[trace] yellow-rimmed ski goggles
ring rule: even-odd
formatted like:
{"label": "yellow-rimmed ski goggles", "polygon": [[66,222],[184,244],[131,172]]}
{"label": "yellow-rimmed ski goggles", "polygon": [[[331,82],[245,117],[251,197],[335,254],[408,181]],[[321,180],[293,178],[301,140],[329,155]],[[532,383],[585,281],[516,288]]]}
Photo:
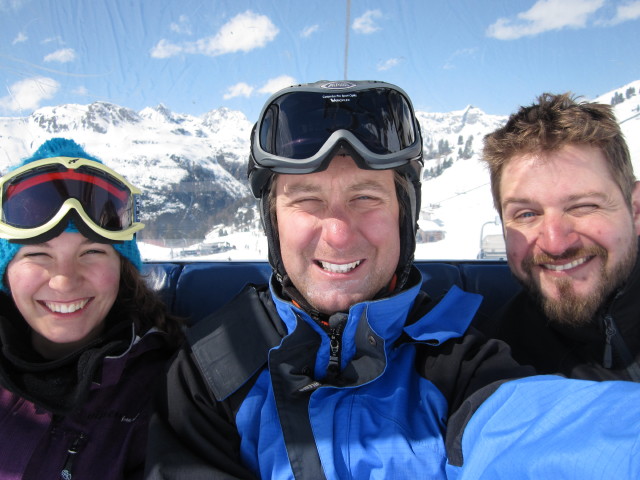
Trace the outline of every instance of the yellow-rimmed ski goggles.
{"label": "yellow-rimmed ski goggles", "polygon": [[133,239],[134,233],[142,229],[145,225],[137,221],[137,202],[140,191],[123,177],[103,164],[89,159],[70,157],[54,157],[31,162],[8,173],[0,179],[0,237],[12,240],[23,240],[41,236],[54,228],[73,211],[92,232],[105,239],[113,241],[125,241]]}

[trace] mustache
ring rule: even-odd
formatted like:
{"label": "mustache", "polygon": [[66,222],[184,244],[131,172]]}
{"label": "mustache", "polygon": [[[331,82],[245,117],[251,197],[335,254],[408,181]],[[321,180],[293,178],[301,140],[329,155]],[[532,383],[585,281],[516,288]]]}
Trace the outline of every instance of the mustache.
{"label": "mustache", "polygon": [[576,247],[570,248],[557,255],[550,254],[546,252],[540,252],[526,257],[522,263],[524,269],[529,270],[534,266],[547,263],[551,263],[559,261],[569,261],[584,257],[601,257],[606,261],[608,257],[608,253],[606,249],[599,245],[592,245],[587,247]]}

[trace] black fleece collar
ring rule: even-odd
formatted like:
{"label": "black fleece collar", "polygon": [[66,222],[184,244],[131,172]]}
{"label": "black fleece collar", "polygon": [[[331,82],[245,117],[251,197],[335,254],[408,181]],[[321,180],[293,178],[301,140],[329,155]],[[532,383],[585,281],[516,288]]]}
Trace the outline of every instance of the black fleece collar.
{"label": "black fleece collar", "polygon": [[[45,359],[35,352],[31,344],[31,330],[14,308],[8,315],[0,318],[0,383],[9,390],[55,414],[65,415],[82,405],[87,397],[92,383],[101,367],[103,359],[107,356],[121,354],[130,346],[133,339],[132,319],[107,319],[107,327],[103,335],[83,348],[60,359],[52,360]],[[8,303],[0,300],[0,304]]]}

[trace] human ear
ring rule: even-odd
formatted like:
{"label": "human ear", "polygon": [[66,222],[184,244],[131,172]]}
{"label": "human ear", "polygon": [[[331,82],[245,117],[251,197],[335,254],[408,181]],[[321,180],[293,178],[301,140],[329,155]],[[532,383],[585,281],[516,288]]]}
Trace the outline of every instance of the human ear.
{"label": "human ear", "polygon": [[636,181],[633,188],[631,198],[631,207],[633,219],[634,224],[637,235],[640,235],[640,182]]}

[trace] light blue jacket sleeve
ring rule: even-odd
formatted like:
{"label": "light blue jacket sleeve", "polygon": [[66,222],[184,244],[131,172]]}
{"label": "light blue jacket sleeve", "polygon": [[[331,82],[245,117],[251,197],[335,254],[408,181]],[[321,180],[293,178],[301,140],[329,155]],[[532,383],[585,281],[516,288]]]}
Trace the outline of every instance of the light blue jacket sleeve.
{"label": "light blue jacket sleeve", "polygon": [[535,376],[504,383],[475,410],[469,409],[461,414],[468,416],[461,438],[462,465],[447,464],[447,475],[450,480],[474,479],[542,479],[585,480],[640,479],[640,384],[620,381],[597,382],[567,379],[555,376]]}

